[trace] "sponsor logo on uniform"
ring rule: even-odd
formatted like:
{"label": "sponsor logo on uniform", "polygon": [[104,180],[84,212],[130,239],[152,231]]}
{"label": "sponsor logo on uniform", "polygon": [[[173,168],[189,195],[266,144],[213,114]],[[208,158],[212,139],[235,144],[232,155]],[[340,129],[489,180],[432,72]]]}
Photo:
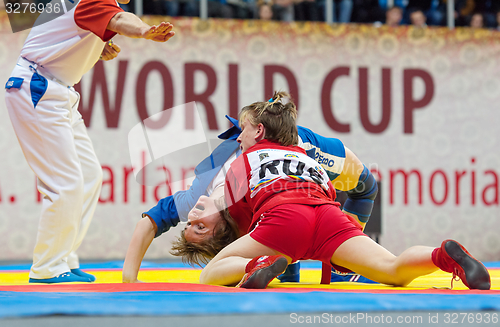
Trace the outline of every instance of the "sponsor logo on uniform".
{"label": "sponsor logo on uniform", "polygon": [[324,166],[326,166],[330,168],[334,166],[335,162],[333,159],[329,159],[317,152],[316,153],[315,158],[318,163]]}
{"label": "sponsor logo on uniform", "polygon": [[299,158],[297,155],[293,154],[285,154],[284,157],[291,158]]}
{"label": "sponsor logo on uniform", "polygon": [[259,154],[259,160],[261,161],[265,159],[267,157],[269,157],[268,153],[263,153]]}

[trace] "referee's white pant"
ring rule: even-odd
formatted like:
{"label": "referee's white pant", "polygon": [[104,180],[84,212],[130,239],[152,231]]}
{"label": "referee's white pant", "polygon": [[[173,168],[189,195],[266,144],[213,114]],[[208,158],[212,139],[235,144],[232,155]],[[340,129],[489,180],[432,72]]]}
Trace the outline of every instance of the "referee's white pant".
{"label": "referee's white pant", "polygon": [[[81,244],[88,229],[96,207],[102,183],[102,171],[81,115],[78,111],[79,95],[73,88],[66,87],[52,80],[46,79],[47,87],[45,93],[38,91],[30,85],[34,75],[34,70],[18,64],[12,73],[12,77],[19,77],[24,79],[21,87],[6,90],[5,98],[11,121],[27,162],[38,178],[38,191],[43,195],[42,210],[30,274],[30,278],[42,279],[54,277],[62,273],[79,267],[78,257],[75,252]],[[35,107],[33,96],[38,96],[42,95]]]}

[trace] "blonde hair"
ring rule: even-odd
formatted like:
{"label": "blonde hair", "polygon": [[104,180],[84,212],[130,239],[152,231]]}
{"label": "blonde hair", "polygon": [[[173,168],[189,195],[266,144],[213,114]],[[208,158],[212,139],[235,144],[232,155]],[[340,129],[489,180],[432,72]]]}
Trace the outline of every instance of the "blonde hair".
{"label": "blonde hair", "polygon": [[218,253],[225,247],[240,237],[239,229],[237,223],[230,215],[223,198],[216,202],[216,206],[218,207],[221,220],[215,227],[212,235],[208,237],[199,243],[188,242],[185,237],[185,230],[181,231],[181,235],[174,242],[170,252],[172,255],[182,257],[182,261],[193,266],[197,265],[202,267],[202,264],[206,264]]}
{"label": "blonde hair", "polygon": [[[297,114],[297,109],[289,94],[282,91],[274,92],[273,96],[269,101],[263,102],[256,102],[248,106],[244,107],[241,111],[239,119],[240,125],[246,118],[254,127],[261,123],[265,128],[265,139],[279,143],[284,146],[298,145],[298,133],[296,124]],[[285,103],[281,102],[285,98],[289,98],[289,102]]]}

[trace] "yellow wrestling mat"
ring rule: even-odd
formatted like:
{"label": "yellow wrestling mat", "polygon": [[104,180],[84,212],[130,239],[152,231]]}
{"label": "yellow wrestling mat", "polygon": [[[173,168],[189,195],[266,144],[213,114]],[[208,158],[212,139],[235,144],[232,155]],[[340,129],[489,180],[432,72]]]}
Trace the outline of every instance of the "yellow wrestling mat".
{"label": "yellow wrestling mat", "polygon": [[[451,285],[452,274],[440,271],[435,272],[429,275],[420,277],[416,279],[406,287],[396,287],[380,284],[368,284],[353,282],[336,282],[329,285],[322,285],[319,283],[321,278],[321,269],[301,269],[301,283],[281,283],[276,279],[271,282],[268,288],[308,288],[327,289],[350,290],[374,290],[431,289],[436,288],[449,289]],[[154,269],[148,268],[140,271],[139,276],[139,280],[148,283],[185,283],[198,284],[201,269],[184,269],[172,268]],[[0,271],[0,286],[13,285],[34,285],[28,283],[29,275],[28,271],[5,271]],[[98,270],[86,269],[86,272],[90,273],[96,276],[96,280],[95,284],[121,283],[121,270],[117,269],[104,270],[100,269]],[[500,269],[494,269],[490,268],[492,290],[500,290]],[[467,287],[460,281],[453,281],[453,290],[467,290]]]}

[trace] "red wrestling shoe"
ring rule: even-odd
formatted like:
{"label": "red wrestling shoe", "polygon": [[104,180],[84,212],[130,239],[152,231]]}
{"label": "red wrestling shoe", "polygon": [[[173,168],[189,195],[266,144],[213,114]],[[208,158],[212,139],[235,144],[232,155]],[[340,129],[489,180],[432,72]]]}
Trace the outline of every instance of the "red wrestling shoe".
{"label": "red wrestling shoe", "polygon": [[288,265],[288,261],[284,256],[278,255],[272,256],[261,256],[253,258],[247,265],[245,269],[246,274],[245,274],[240,282],[236,287],[252,289],[265,289],[273,279],[284,272]]}
{"label": "red wrestling shoe", "polygon": [[432,259],[435,265],[444,271],[453,273],[452,288],[453,286],[453,281],[458,276],[466,286],[470,289],[489,290],[491,286],[490,276],[487,270],[483,264],[472,256],[462,245],[455,241],[451,240],[444,240],[440,248],[435,249],[432,254]]}

